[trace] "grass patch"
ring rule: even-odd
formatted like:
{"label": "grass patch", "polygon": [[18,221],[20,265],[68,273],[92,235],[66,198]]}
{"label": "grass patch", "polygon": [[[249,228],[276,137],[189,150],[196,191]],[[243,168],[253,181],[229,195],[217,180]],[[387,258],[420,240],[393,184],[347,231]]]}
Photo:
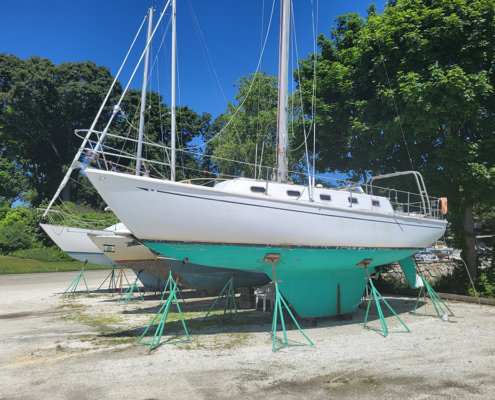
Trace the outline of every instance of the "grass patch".
{"label": "grass patch", "polygon": [[66,319],[75,321],[79,323],[93,327],[106,327],[107,325],[119,323],[124,321],[124,318],[116,315],[104,315],[84,314],[81,312],[77,312],[76,314],[72,314],[66,317]]}
{"label": "grass patch", "polygon": [[[17,258],[8,256],[0,256],[0,275],[12,274],[35,273],[73,271],[80,271],[84,263],[80,261],[61,261],[51,262]],[[85,269],[86,270],[96,270],[111,269],[110,267],[106,266],[87,263]]]}

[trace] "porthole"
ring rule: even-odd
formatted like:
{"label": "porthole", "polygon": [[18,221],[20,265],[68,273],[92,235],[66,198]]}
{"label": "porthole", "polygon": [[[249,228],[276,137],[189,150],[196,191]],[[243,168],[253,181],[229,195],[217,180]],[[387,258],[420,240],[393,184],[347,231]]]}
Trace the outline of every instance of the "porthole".
{"label": "porthole", "polygon": [[[354,197],[352,197],[352,204],[358,204],[358,199]],[[351,197],[348,197],[348,200],[350,204],[351,202]]]}
{"label": "porthole", "polygon": [[288,189],[287,194],[289,196],[294,197],[298,197],[302,194],[299,191],[289,190]]}
{"label": "porthole", "polygon": [[380,207],[380,202],[377,200],[372,200],[372,202],[373,206],[378,207]]}
{"label": "porthole", "polygon": [[331,197],[330,195],[320,194],[320,200],[325,201],[331,201]]}
{"label": "porthole", "polygon": [[254,186],[250,188],[252,192],[257,193],[265,193],[265,188],[261,187],[258,187]]}

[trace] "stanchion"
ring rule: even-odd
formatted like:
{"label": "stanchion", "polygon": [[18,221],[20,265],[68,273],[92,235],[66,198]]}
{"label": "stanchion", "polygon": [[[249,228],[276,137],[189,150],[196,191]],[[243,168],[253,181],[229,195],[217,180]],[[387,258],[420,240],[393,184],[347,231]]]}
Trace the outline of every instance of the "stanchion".
{"label": "stanchion", "polygon": [[[276,299],[275,304],[274,313],[271,332],[270,333],[273,340],[273,345],[272,350],[275,351],[287,346],[314,346],[314,344],[307,336],[300,327],[296,319],[279,291],[278,284],[282,281],[277,281],[274,263],[279,260],[281,254],[272,254],[270,253],[265,255],[264,262],[271,262],[274,278],[274,283]],[[284,305],[298,329],[307,340],[310,343],[289,343],[287,337],[285,323],[283,313],[282,304]],[[281,325],[283,330],[284,340],[277,338],[277,330],[278,314],[280,314]],[[277,347],[276,343],[282,344]]]}
{"label": "stanchion", "polygon": [[[414,311],[411,313],[415,315],[428,316],[433,316],[435,315],[426,314],[426,303],[427,305],[426,296],[426,291],[428,291],[431,300],[436,312],[437,317],[444,318],[448,315],[447,314],[442,307],[442,305],[447,309],[450,314],[449,316],[454,317],[453,313],[443,301],[429,284],[426,280],[421,272],[418,272],[423,282],[423,287],[420,288],[417,300],[415,306]],[[425,313],[418,313],[417,310],[419,300],[424,290],[425,302]]]}
{"label": "stanchion", "polygon": [[87,293],[90,294],[88,287],[83,274],[85,266],[87,262],[87,260],[86,260],[79,274],[76,278],[66,290],[63,294],[64,295],[69,295],[67,296],[75,295],[76,293],[77,287],[81,278],[82,277],[85,284]]}
{"label": "stanchion", "polygon": [[[366,329],[373,330],[378,332],[382,332],[385,338],[390,333],[410,333],[409,329],[401,319],[376,289],[367,267],[372,261],[371,259],[366,259],[361,262],[356,266],[364,266],[366,270],[368,277],[364,279],[367,279],[370,285],[370,294],[363,328]],[[390,331],[385,320],[380,303],[380,298],[384,303],[401,323],[405,327],[406,331]],[[382,329],[372,328],[366,325],[368,316],[371,302],[374,298],[380,320]]]}
{"label": "stanchion", "polygon": [[[169,274],[168,282],[171,288],[169,296],[163,305],[159,310],[137,342],[137,343],[142,344],[149,345],[149,352],[164,344],[170,344],[190,341],[190,337],[178,302],[176,294],[178,287],[178,279],[174,282],[171,272]],[[161,342],[161,340],[169,311],[172,304],[176,304],[187,339]],[[153,325],[154,321],[160,316],[161,316],[157,327],[151,342],[147,342],[141,341]]]}
{"label": "stanchion", "polygon": [[222,296],[227,289],[226,297],[226,301],[223,314],[224,316],[229,308],[229,318],[232,318],[232,311],[234,308],[235,314],[236,319],[237,317],[237,310],[235,298],[235,293],[233,284],[234,276],[234,270],[232,276],[223,289],[204,318],[201,322],[204,322],[208,316]]}
{"label": "stanchion", "polygon": [[[144,301],[144,298],[140,291],[138,286],[137,285],[140,273],[143,271],[141,270],[140,270],[134,282],[117,300],[117,301],[124,301],[124,304],[126,304],[130,301]],[[138,300],[132,300],[132,295],[135,289],[136,289],[139,294],[141,298],[141,300],[137,299]],[[121,299],[127,294],[126,298],[123,300]]]}

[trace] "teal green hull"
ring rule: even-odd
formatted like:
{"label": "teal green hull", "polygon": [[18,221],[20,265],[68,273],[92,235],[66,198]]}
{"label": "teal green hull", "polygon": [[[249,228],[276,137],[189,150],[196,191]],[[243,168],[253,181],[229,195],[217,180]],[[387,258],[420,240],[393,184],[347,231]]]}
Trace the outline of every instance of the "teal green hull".
{"label": "teal green hull", "polygon": [[370,274],[374,272],[374,267],[403,259],[417,252],[419,249],[325,249],[241,246],[237,245],[186,244],[161,243],[143,240],[148,247],[159,253],[172,258],[183,259],[187,257],[189,262],[209,266],[232,269],[261,270],[273,279],[272,264],[263,261],[266,254],[277,253],[281,255],[279,260],[275,265],[279,289],[300,317],[321,317],[348,313],[356,311],[365,289],[367,276],[365,268],[355,266],[365,259],[373,259],[369,267]]}

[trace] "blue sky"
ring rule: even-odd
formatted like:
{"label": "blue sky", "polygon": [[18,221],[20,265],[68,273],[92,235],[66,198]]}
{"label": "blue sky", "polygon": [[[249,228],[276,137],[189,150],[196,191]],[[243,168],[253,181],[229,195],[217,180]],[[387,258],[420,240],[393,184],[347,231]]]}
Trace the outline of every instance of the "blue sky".
{"label": "blue sky", "polygon": [[[91,60],[97,64],[109,67],[112,74],[116,74],[148,8],[155,4],[160,12],[167,1],[92,1],[25,0],[21,2],[3,1],[0,6],[3,21],[0,25],[0,51],[23,58],[35,55],[52,60],[56,64],[66,61],[71,62]],[[252,0],[248,1],[232,0],[177,0],[177,17],[180,90],[180,104],[189,106],[199,113],[208,112],[214,117],[225,110],[225,102],[211,70],[207,65],[190,10],[192,5],[214,67],[227,101],[233,101],[236,91],[233,85],[240,76],[255,72],[260,54],[262,29],[265,36],[273,0]],[[328,34],[336,15],[354,12],[364,16],[371,0],[328,1],[294,0],[296,32],[299,58],[304,58],[313,51],[312,12],[318,3],[318,33]],[[261,68],[272,74],[276,74],[277,68],[278,27],[280,7],[276,0],[273,21]],[[152,77],[152,89],[157,90],[157,79],[160,79],[160,90],[168,104],[170,87],[169,68],[167,64],[164,51],[159,59],[160,73]],[[120,80],[125,84],[137,57],[137,52]],[[141,88],[141,75],[130,86]],[[145,38],[138,38],[137,47],[141,52]],[[165,43],[169,49],[170,38],[168,34]],[[377,3],[378,10],[383,10],[383,4]],[[155,22],[160,14],[155,13]],[[153,46],[158,47],[156,40]]]}

